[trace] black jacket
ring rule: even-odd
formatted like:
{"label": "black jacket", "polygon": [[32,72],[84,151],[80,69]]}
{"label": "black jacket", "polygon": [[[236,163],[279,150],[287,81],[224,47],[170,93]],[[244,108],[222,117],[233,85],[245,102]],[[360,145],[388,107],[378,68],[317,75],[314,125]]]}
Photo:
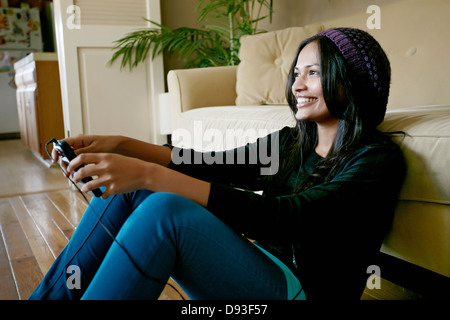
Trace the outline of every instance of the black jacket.
{"label": "black jacket", "polygon": [[269,155],[280,154],[293,138],[290,128],[286,128],[239,148],[222,152],[199,153],[192,150],[173,148],[171,168],[197,178],[211,182],[211,189],[207,209],[238,232],[252,239],[287,264],[299,278],[308,299],[326,299],[330,297],[329,290],[337,291],[341,299],[360,299],[369,275],[367,267],[378,264],[375,259],[391,223],[399,192],[405,176],[405,162],[399,147],[393,143],[369,144],[354,152],[347,162],[335,174],[332,179],[302,192],[292,193],[292,186],[305,177],[306,172],[312,170],[320,157],[314,153],[294,172],[290,181],[276,196],[270,196],[265,192],[258,194],[255,190],[267,190],[269,179],[261,172],[270,165],[276,172],[275,156],[268,164]]}

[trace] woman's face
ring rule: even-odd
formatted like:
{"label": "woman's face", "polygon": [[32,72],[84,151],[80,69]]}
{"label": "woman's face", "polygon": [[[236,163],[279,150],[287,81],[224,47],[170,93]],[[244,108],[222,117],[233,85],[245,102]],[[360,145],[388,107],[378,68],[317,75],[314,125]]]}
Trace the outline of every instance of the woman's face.
{"label": "woman's face", "polygon": [[331,121],[336,122],[337,118],[331,115],[326,105],[323,95],[321,82],[319,56],[318,46],[316,42],[311,42],[303,48],[298,56],[296,65],[294,70],[295,80],[292,86],[292,91],[297,101],[297,111],[294,117],[298,120],[305,120],[315,122],[319,124],[323,124]]}

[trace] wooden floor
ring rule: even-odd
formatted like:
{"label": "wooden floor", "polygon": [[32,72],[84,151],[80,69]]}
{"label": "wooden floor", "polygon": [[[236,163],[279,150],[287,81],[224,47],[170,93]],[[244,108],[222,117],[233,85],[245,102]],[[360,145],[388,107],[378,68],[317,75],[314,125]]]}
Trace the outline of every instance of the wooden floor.
{"label": "wooden floor", "polygon": [[[56,166],[49,168],[39,161],[21,144],[20,140],[0,141],[0,274],[0,300],[12,300],[27,299],[46,273],[57,256],[68,242],[75,230],[87,205],[82,197],[70,187],[66,179]],[[388,300],[421,299],[420,295],[396,285],[381,278],[381,289],[366,290],[360,299],[366,300]],[[180,299],[180,295],[167,285],[160,298],[164,300]],[[330,299],[333,299],[333,292],[330,292]]]}
{"label": "wooden floor", "polygon": [[[0,300],[10,300],[27,299],[39,283],[57,256],[69,241],[77,226],[87,206],[85,201],[80,194],[72,189],[58,167],[48,167],[23,146],[20,140],[0,141]],[[161,295],[160,300],[180,299],[180,295],[168,285]],[[177,286],[171,279],[170,284]]]}

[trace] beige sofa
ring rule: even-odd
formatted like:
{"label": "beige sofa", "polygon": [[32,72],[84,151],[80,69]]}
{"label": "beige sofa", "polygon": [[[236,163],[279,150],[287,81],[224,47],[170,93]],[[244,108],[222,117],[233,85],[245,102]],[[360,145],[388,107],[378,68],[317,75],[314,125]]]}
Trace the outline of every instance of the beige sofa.
{"label": "beige sofa", "polygon": [[[185,147],[193,147],[199,150],[224,149],[255,139],[255,133],[262,135],[295,123],[284,98],[285,79],[300,41],[313,35],[323,28],[345,26],[362,28],[374,35],[385,49],[391,62],[393,75],[387,115],[380,129],[386,131],[405,131],[408,135],[397,140],[406,155],[408,166],[408,175],[400,197],[392,229],[386,238],[382,248],[383,252],[450,278],[450,62],[450,44],[448,40],[450,0],[403,0],[381,7],[381,30],[368,30],[366,22],[370,15],[364,12],[343,18],[242,38],[240,54],[241,62],[239,66],[169,71],[168,82],[173,123],[173,144]],[[240,132],[240,137],[227,137],[228,132]]]}

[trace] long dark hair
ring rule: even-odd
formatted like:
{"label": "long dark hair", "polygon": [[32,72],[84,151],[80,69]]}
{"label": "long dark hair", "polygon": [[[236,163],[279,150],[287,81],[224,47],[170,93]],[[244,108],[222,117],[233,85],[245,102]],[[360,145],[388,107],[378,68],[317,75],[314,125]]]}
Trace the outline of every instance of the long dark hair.
{"label": "long dark hair", "polygon": [[[363,121],[360,108],[354,101],[352,93],[352,85],[349,79],[342,54],[329,39],[323,36],[314,36],[301,43],[291,67],[286,85],[286,98],[294,116],[297,111],[297,102],[292,89],[295,78],[294,69],[296,65],[298,56],[304,47],[312,42],[317,42],[320,56],[320,75],[324,100],[331,114],[340,120],[333,144],[327,156],[319,162],[315,170],[295,188],[294,192],[298,192],[332,179],[337,169],[347,161],[349,156],[356,150],[367,143],[377,141],[381,142],[386,140],[381,133],[377,131],[376,127],[368,125]],[[295,129],[291,132],[294,136],[293,142],[280,153],[280,169],[277,175],[273,177],[276,183],[271,183],[273,188],[277,188],[277,184],[282,185],[287,181],[294,170],[298,170],[299,160],[301,165],[316,147],[318,142],[317,124],[309,121],[297,120]]]}

